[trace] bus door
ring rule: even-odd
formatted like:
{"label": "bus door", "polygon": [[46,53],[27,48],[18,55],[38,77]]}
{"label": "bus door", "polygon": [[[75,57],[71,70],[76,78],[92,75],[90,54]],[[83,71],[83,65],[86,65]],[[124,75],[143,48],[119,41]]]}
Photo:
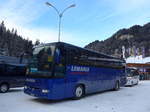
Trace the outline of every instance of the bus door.
{"label": "bus door", "polygon": [[64,69],[66,69],[65,64],[65,50],[64,52],[63,48],[56,48],[54,58],[54,72],[53,87],[53,92],[55,97],[59,98],[63,98],[65,97],[66,83],[66,79],[65,74],[66,70]]}

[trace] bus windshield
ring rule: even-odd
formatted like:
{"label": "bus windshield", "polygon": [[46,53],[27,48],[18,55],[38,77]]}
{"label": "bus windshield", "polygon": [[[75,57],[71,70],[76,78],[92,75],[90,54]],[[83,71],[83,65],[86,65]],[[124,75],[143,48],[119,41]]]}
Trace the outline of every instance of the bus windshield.
{"label": "bus windshield", "polygon": [[44,46],[38,47],[33,50],[33,54],[29,62],[29,74],[32,75],[38,75],[47,76],[51,76],[52,74],[52,67],[54,54],[55,46],[50,45],[48,46]]}
{"label": "bus windshield", "polygon": [[138,71],[135,69],[127,69],[126,72],[128,77],[131,77],[139,75]]}

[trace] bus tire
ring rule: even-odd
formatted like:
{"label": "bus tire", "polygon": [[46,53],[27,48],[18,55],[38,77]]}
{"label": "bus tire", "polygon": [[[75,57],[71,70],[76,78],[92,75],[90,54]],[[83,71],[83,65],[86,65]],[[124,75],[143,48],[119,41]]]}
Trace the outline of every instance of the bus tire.
{"label": "bus tire", "polygon": [[6,93],[9,89],[9,85],[7,83],[4,83],[0,84],[0,92],[2,93]]}
{"label": "bus tire", "polygon": [[116,81],[114,90],[117,91],[120,89],[120,82],[118,81]]}
{"label": "bus tire", "polygon": [[81,85],[77,85],[79,86],[76,86],[75,90],[75,94],[74,92],[75,96],[74,99],[76,100],[80,99],[84,96],[85,92],[85,90],[83,86]]}
{"label": "bus tire", "polygon": [[134,85],[138,85],[139,83],[139,81],[136,81],[138,82]]}
{"label": "bus tire", "polygon": [[134,86],[134,82],[132,80],[130,87],[133,87]]}

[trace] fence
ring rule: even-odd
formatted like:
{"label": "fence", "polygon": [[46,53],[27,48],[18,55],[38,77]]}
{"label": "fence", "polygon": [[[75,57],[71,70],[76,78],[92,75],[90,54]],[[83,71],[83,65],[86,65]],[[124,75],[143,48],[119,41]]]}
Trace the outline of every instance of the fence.
{"label": "fence", "polygon": [[143,73],[145,74],[140,74],[140,80],[150,80],[150,73]]}

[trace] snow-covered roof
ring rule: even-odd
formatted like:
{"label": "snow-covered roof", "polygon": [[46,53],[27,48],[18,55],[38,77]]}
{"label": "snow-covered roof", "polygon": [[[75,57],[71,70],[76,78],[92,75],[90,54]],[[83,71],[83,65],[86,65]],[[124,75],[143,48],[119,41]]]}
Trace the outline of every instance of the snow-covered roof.
{"label": "snow-covered roof", "polygon": [[[14,64],[20,64],[20,58],[16,57],[8,56],[4,56],[0,55],[0,63]],[[26,64],[27,62],[26,58],[25,60],[24,58],[22,61],[23,64]]]}
{"label": "snow-covered roof", "polygon": [[135,57],[133,56],[127,58],[126,61],[126,63],[142,63],[140,64],[150,63],[150,57],[148,57],[142,58],[142,55],[138,56]]}

